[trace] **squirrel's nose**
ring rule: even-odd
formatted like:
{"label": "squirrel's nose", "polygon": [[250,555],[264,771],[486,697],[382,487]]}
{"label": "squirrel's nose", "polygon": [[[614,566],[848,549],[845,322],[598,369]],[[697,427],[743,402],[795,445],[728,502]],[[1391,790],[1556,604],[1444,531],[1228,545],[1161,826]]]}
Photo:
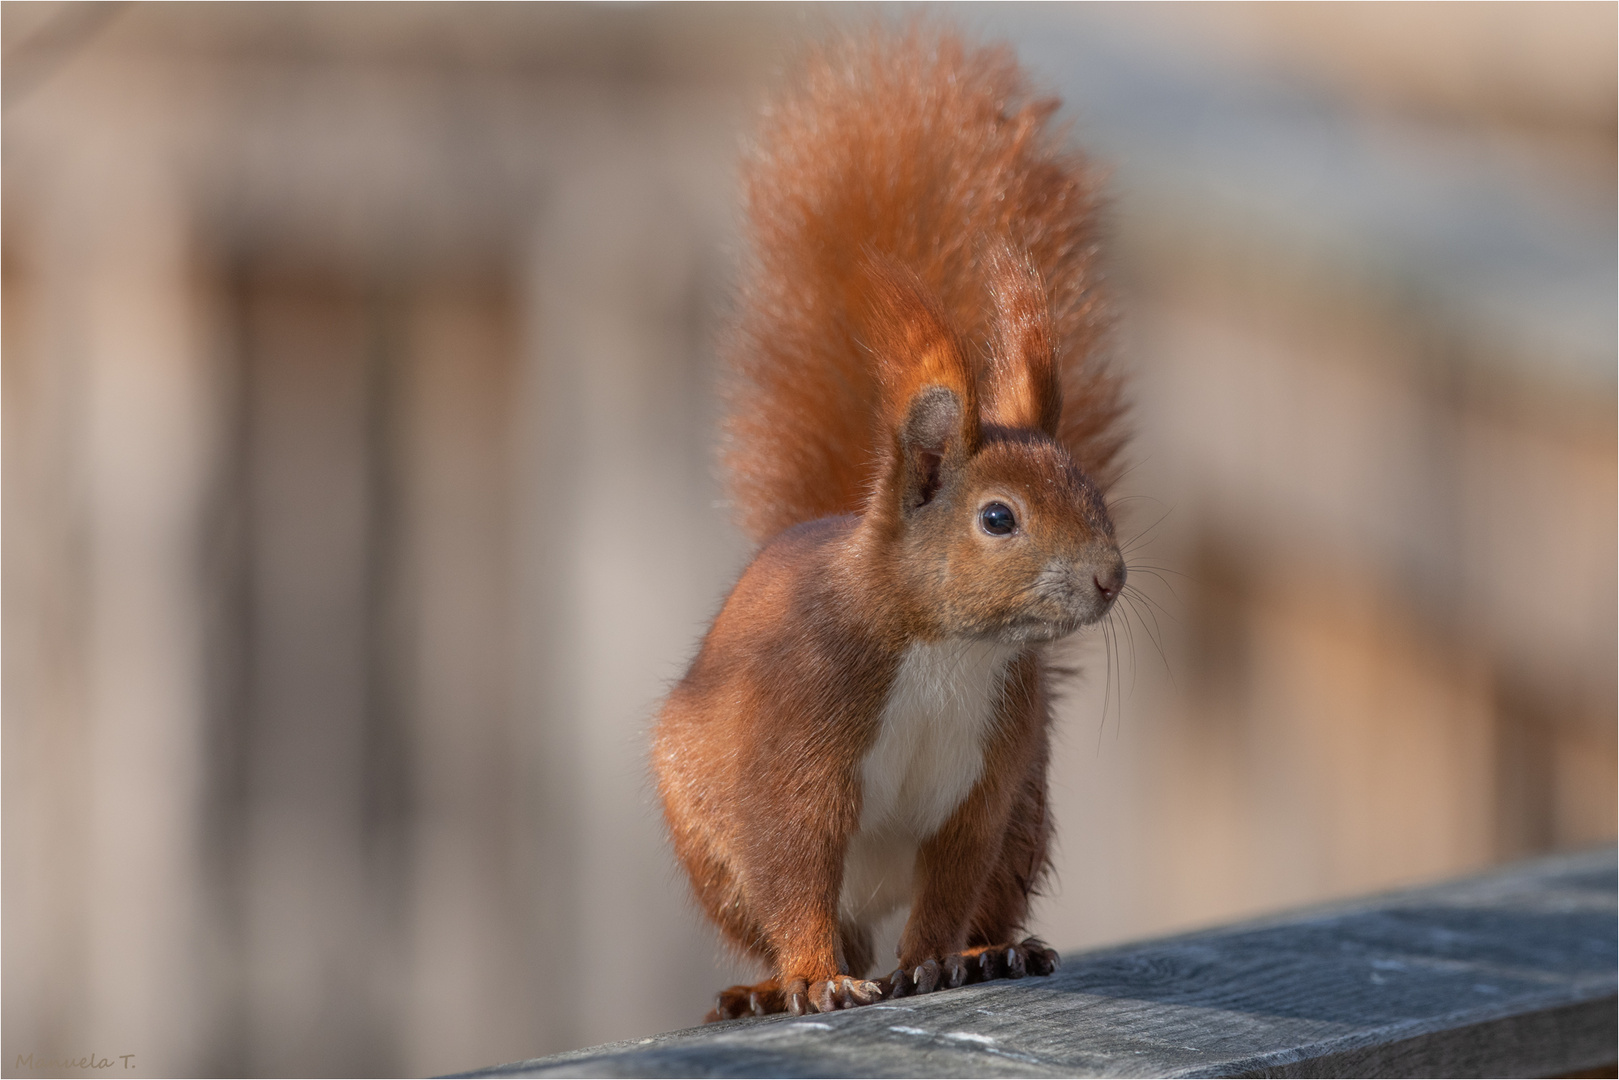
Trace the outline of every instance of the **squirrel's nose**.
{"label": "squirrel's nose", "polygon": [[1096,570],[1093,576],[1093,581],[1105,600],[1111,601],[1120,593],[1126,580],[1127,574],[1122,558],[1115,556],[1112,562]]}

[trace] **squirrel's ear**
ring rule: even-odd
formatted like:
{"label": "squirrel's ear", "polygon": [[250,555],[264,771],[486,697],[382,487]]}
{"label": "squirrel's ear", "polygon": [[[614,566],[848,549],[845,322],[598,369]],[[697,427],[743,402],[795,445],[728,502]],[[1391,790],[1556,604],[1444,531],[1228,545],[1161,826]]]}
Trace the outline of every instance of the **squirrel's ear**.
{"label": "squirrel's ear", "polygon": [[1003,244],[992,248],[986,260],[997,319],[993,361],[989,372],[984,421],[997,426],[1041,431],[1055,439],[1061,424],[1062,396],[1049,304],[1038,272],[1028,255]]}
{"label": "squirrel's ear", "polygon": [[979,449],[980,436],[975,376],[959,339],[919,279],[889,261],[875,258],[870,261],[871,301],[868,331],[883,386],[885,427],[891,432],[896,456],[884,497],[896,500],[903,511],[929,503],[952,471]]}

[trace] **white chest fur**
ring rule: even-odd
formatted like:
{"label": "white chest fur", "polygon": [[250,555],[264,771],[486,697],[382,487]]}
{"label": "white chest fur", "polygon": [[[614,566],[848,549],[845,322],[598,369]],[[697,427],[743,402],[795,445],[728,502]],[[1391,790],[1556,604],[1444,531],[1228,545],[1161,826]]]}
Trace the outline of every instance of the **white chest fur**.
{"label": "white chest fur", "polygon": [[845,857],[841,907],[846,917],[866,924],[909,902],[917,844],[937,831],[970,792],[982,773],[984,745],[1004,684],[1007,665],[1019,648],[998,643],[956,641],[913,645],[902,660],[883,712],[877,737],[861,762],[862,811],[858,831],[851,839]]}

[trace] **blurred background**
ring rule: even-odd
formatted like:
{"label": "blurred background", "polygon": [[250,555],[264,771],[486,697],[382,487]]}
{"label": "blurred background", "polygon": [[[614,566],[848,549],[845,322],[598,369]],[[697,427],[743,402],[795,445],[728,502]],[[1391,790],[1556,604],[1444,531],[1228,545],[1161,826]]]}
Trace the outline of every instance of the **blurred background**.
{"label": "blurred background", "polygon": [[[725,316],[735,262],[734,161],[754,108],[799,43],[873,9],[778,6],[6,4],[3,9],[3,1056],[126,1055],[151,1074],[396,1074],[466,1069],[696,1023],[719,986],[752,973],[719,955],[666,851],[644,763],[649,717],[748,555],[714,480],[714,331]],[[1068,950],[1463,873],[1539,852],[1612,842],[1616,826],[1615,5],[952,7],[948,15],[982,37],[1012,42],[1037,81],[1063,96],[1075,139],[1112,170],[1109,259],[1139,427],[1121,513],[1147,603],[1112,656],[1090,635],[1069,646],[1084,675],[1064,702],[1054,775],[1060,870],[1035,928]]]}

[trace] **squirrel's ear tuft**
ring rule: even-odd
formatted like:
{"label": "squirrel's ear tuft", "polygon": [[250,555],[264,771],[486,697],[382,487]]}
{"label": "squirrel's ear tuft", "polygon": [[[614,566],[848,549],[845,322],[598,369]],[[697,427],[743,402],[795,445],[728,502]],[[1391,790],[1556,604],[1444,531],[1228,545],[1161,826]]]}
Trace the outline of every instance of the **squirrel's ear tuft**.
{"label": "squirrel's ear tuft", "polygon": [[884,414],[891,431],[902,432],[908,429],[917,399],[935,389],[947,390],[958,402],[958,417],[949,439],[965,454],[975,453],[979,443],[976,377],[959,338],[932,295],[914,274],[881,255],[868,257],[869,307],[865,326],[883,388]]}
{"label": "squirrel's ear tuft", "polygon": [[1050,309],[1040,274],[1027,254],[1003,243],[991,249],[986,259],[997,318],[993,361],[989,372],[984,420],[997,426],[1035,430],[1056,438],[1061,424],[1062,395]]}
{"label": "squirrel's ear tuft", "polygon": [[883,387],[883,416],[894,441],[896,470],[878,497],[896,499],[905,511],[928,503],[952,471],[979,449],[980,437],[975,374],[960,341],[936,303],[915,275],[880,255],[869,259],[870,305],[866,325]]}

